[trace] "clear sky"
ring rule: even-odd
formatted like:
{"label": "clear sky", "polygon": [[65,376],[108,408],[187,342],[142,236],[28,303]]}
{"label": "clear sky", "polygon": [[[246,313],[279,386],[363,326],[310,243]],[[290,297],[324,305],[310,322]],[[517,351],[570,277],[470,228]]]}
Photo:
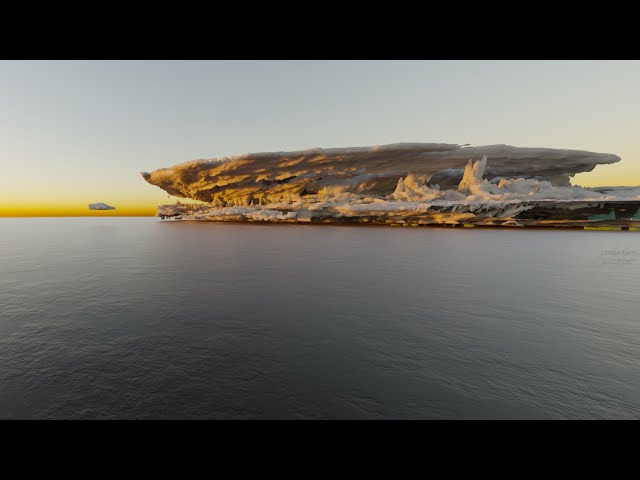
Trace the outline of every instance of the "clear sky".
{"label": "clear sky", "polygon": [[84,215],[89,203],[103,202],[116,206],[118,210],[94,213],[100,215],[154,215],[156,204],[173,203],[162,190],[147,184],[139,173],[189,160],[254,152],[371,145],[401,142],[439,142],[481,145],[503,143],[518,146],[580,149],[619,154],[623,161],[576,176],[572,183],[585,186],[608,185],[640,185],[640,61],[139,61],[1,61],[0,74],[0,215]]}

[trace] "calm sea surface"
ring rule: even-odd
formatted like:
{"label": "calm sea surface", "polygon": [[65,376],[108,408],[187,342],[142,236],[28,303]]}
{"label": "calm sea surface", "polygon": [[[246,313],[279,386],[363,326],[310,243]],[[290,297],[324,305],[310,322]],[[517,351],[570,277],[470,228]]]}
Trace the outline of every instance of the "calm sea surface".
{"label": "calm sea surface", "polygon": [[401,228],[225,224],[160,221],[152,218],[40,218],[36,219],[0,219],[0,418],[395,418],[640,418],[640,233],[628,232]]}

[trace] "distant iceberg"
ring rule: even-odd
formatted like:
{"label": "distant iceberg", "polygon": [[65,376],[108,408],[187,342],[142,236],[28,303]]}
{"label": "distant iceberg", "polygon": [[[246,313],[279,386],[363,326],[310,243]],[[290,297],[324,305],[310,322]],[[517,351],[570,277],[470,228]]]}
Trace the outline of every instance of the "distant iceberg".
{"label": "distant iceberg", "polygon": [[93,203],[88,205],[89,210],[115,210],[116,208],[112,206],[108,205],[104,203]]}

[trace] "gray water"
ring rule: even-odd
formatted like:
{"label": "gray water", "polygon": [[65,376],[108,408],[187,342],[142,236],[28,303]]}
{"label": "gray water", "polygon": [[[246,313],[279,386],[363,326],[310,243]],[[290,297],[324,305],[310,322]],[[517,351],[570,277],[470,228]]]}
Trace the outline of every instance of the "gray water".
{"label": "gray water", "polygon": [[161,221],[150,218],[41,218],[37,219],[0,219],[0,418],[330,418],[334,419],[573,418],[640,418],[640,233],[624,232],[408,228],[341,226],[260,225]]}

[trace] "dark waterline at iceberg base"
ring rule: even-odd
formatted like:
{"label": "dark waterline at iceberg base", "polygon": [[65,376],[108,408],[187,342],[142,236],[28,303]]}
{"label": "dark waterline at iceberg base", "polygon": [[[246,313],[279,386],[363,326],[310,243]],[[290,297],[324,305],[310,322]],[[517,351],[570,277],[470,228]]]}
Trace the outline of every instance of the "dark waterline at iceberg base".
{"label": "dark waterline at iceberg base", "polygon": [[0,219],[0,418],[400,418],[636,418],[640,417],[640,301],[636,293],[640,278],[640,240],[635,232],[380,228],[297,225],[251,225],[220,223],[163,222],[152,218],[44,218],[40,219]]}

